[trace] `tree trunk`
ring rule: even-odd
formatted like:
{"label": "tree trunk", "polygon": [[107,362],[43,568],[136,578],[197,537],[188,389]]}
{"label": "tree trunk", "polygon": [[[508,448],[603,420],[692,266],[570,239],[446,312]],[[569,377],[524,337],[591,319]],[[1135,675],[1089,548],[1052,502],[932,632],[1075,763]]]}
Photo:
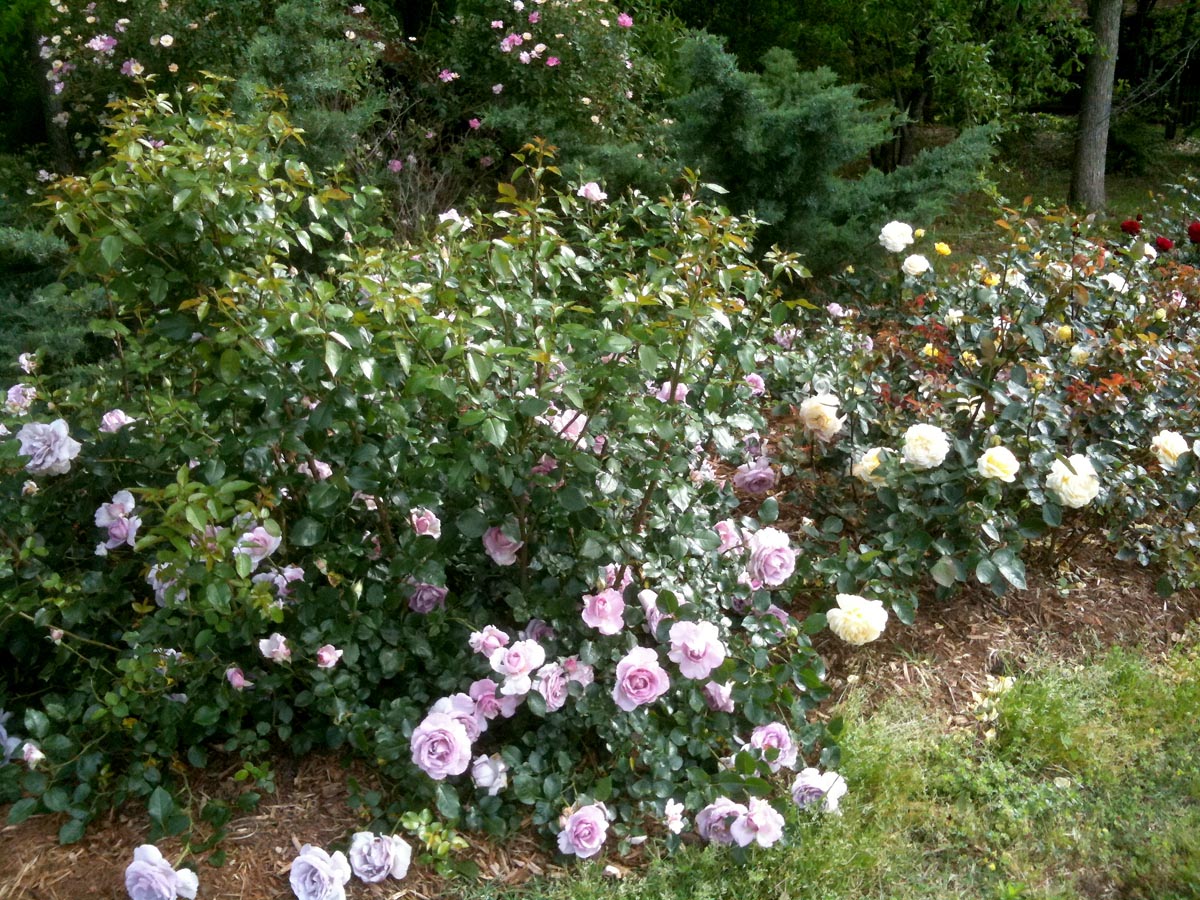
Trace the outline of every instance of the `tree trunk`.
{"label": "tree trunk", "polygon": [[1085,82],[1079,117],[1070,194],[1070,203],[1088,210],[1099,210],[1105,206],[1105,163],[1122,8],[1122,0],[1091,0],[1090,9],[1095,46],[1086,63]]}

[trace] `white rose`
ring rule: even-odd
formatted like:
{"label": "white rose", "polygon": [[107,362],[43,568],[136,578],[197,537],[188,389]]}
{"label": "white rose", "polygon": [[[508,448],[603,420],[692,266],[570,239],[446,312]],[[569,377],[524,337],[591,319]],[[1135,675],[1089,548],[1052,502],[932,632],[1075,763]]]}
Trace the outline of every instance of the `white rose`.
{"label": "white rose", "polygon": [[1046,479],[1046,488],[1055,494],[1063,505],[1073,508],[1081,508],[1087,505],[1098,495],[1100,487],[1099,479],[1090,461],[1083,454],[1074,454],[1065,462],[1059,458],[1055,460]]}
{"label": "white rose", "polygon": [[954,327],[961,323],[963,316],[963,310],[956,308],[951,308],[945,313],[944,320],[944,324],[948,327]]}
{"label": "white rose", "polygon": [[851,644],[860,645],[876,640],[883,632],[887,623],[888,615],[881,601],[850,594],[837,594],[837,606],[826,614],[829,627],[841,639]]}
{"label": "white rose", "polygon": [[838,398],[832,394],[824,393],[809,398],[801,404],[799,414],[803,425],[820,441],[830,441],[844,425],[845,418],[836,416],[839,403]]}
{"label": "white rose", "polygon": [[918,469],[930,469],[938,466],[943,462],[949,451],[949,440],[945,432],[936,426],[925,424],[918,424],[910,427],[905,433],[903,451],[904,462]]}
{"label": "white rose", "polygon": [[978,472],[983,478],[992,479],[998,479],[1007,483],[1012,483],[1020,466],[1019,462],[1011,451],[1002,446],[996,446],[988,449],[979,459],[977,463]]}
{"label": "white rose", "polygon": [[1079,366],[1085,365],[1090,357],[1090,352],[1085,346],[1078,344],[1071,348],[1069,352],[1069,360],[1072,365]]}
{"label": "white rose", "polygon": [[908,275],[915,278],[919,277],[929,271],[931,267],[929,261],[925,256],[918,254],[914,254],[907,257],[902,264],[902,270]]}
{"label": "white rose", "polygon": [[1124,276],[1114,272],[1100,276],[1099,280],[1107,284],[1114,290],[1120,293],[1125,293],[1128,289],[1128,285]]}
{"label": "white rose", "polygon": [[1180,455],[1188,451],[1189,445],[1185,438],[1177,432],[1163,430],[1156,435],[1151,444],[1151,448],[1164,468],[1175,468]]}
{"label": "white rose", "polygon": [[890,252],[900,252],[915,241],[912,226],[898,221],[892,221],[883,227],[879,235],[879,243]]}
{"label": "white rose", "polygon": [[867,450],[852,467],[851,474],[863,482],[870,485],[881,485],[885,483],[885,479],[881,476],[874,474],[882,461],[882,454],[887,452],[883,447],[874,447]]}

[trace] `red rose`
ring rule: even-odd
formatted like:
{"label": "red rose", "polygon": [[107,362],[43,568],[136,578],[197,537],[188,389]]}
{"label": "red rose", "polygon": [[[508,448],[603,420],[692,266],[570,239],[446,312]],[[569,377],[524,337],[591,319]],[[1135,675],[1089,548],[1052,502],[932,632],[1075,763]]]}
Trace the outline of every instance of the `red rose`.
{"label": "red rose", "polygon": [[1190,242],[1194,244],[1200,244],[1200,221],[1194,221],[1187,227],[1187,232]]}
{"label": "red rose", "polygon": [[1158,236],[1155,240],[1156,248],[1161,252],[1166,252],[1172,250],[1175,246],[1172,240],[1164,236]]}
{"label": "red rose", "polygon": [[1141,224],[1139,220],[1131,219],[1127,219],[1121,223],[1120,227],[1123,232],[1129,235],[1135,236],[1139,234],[1141,229]]}

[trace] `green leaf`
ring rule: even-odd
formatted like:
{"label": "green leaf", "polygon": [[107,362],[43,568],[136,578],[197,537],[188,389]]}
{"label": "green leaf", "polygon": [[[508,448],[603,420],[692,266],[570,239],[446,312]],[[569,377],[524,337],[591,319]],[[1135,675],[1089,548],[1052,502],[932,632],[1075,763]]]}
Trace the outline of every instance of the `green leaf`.
{"label": "green leaf", "polygon": [[175,803],[169,792],[160,786],[154,789],[147,802],[147,810],[152,820],[160,824],[164,824],[166,820],[175,810]]}
{"label": "green leaf", "polygon": [[114,234],[110,234],[102,239],[100,246],[101,255],[110,267],[115,265],[122,255],[124,247],[124,242],[120,236]]}
{"label": "green leaf", "polygon": [[613,789],[612,780],[610,777],[606,776],[599,779],[593,786],[591,792],[594,799],[599,802],[606,802],[611,798]]}
{"label": "green leaf", "polygon": [[1042,517],[1045,524],[1051,527],[1059,527],[1062,522],[1062,509],[1060,505],[1047,499],[1042,508]]}
{"label": "green leaf", "polygon": [[29,818],[36,811],[39,801],[35,798],[25,798],[14,803],[9,811],[7,822],[12,825],[17,825]]}
{"label": "green leaf", "polygon": [[219,359],[217,374],[221,381],[228,384],[238,381],[242,368],[241,354],[235,348],[228,348],[221,355]]}
{"label": "green leaf", "polygon": [[288,535],[289,543],[297,546],[308,547],[315,545],[324,537],[325,529],[324,525],[309,517],[304,517],[292,525]]}
{"label": "green leaf", "polygon": [[498,448],[502,447],[507,437],[508,432],[506,424],[502,420],[495,418],[488,418],[482,423],[481,431],[485,440],[489,443]]}
{"label": "green leaf", "polygon": [[931,575],[936,583],[944,587],[950,587],[961,577],[958,563],[952,557],[944,556],[931,568]]}
{"label": "green leaf", "polygon": [[59,830],[58,837],[60,844],[65,845],[74,843],[80,841],[84,835],[85,829],[85,822],[79,819],[70,819],[61,826]]}
{"label": "green leaf", "polygon": [[341,345],[336,342],[328,339],[325,343],[324,360],[327,368],[332,376],[336,377],[341,368],[343,361],[343,349]]}
{"label": "green leaf", "polygon": [[778,519],[779,507],[777,499],[773,497],[769,497],[759,506],[758,517],[761,522],[765,524],[769,524],[774,522]]}
{"label": "green leaf", "polygon": [[30,736],[39,739],[44,739],[49,730],[49,719],[46,714],[33,708],[30,708],[25,711],[24,720],[25,727]]}
{"label": "green leaf", "polygon": [[51,812],[61,812],[67,809],[70,804],[70,799],[65,789],[58,787],[53,787],[46,791],[42,796],[42,802],[46,809]]}
{"label": "green leaf", "polygon": [[986,557],[979,561],[976,567],[975,576],[980,583],[987,585],[992,583],[1000,574],[999,570],[995,563],[990,559]]}
{"label": "green leaf", "polygon": [[1026,590],[1026,572],[1024,562],[1007,548],[994,553],[992,559],[998,570],[1008,583],[1019,590]]}

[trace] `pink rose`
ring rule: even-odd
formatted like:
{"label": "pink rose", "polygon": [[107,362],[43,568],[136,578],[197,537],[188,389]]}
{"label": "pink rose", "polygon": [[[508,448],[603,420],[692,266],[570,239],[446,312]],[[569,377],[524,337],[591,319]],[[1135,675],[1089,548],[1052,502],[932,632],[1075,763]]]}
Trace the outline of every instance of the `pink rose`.
{"label": "pink rose", "polygon": [[551,663],[541,667],[533,680],[533,689],[545,699],[547,712],[555,712],[562,708],[565,704],[568,694],[568,676],[563,666],[558,663]]}
{"label": "pink rose", "polygon": [[281,538],[270,534],[264,527],[260,526],[242,535],[237,545],[233,550],[234,555],[244,555],[249,557],[253,563],[253,567],[257,568],[259,564],[277,550],[281,543]]}
{"label": "pink rose", "polygon": [[785,582],[793,573],[795,566],[795,552],[789,546],[789,537],[783,532],[770,526],[759,530],[750,536],[748,543],[750,555],[746,571],[751,579],[769,587],[777,587]]}
{"label": "pink rose", "polygon": [[745,382],[750,388],[752,395],[758,396],[763,395],[766,391],[765,381],[758,373],[751,373],[744,377]]}
{"label": "pink rose", "polygon": [[625,711],[631,711],[637,707],[653,703],[669,689],[670,683],[668,675],[659,663],[656,653],[651,648],[635,647],[618,663],[616,671],[616,683],[613,690],[613,698],[619,708]]}
{"label": "pink rose", "polygon": [[674,403],[681,404],[685,402],[690,389],[688,385],[676,382],[672,392],[672,385],[669,381],[661,385],[657,390],[654,396],[660,401],[666,403],[673,400]]}
{"label": "pink rose", "polygon": [[767,801],[759,798],[750,798],[747,813],[734,819],[728,828],[733,839],[741,848],[755,843],[764,848],[774,845],[782,836],[784,818]]}
{"label": "pink rose", "polygon": [[734,705],[732,697],[732,682],[721,684],[709,681],[703,688],[703,692],[706,703],[710,710],[729,713],[734,713]]}
{"label": "pink rose", "polygon": [[260,653],[266,658],[278,663],[290,660],[291,650],[287,644],[287,640],[281,633],[273,633],[269,638],[260,640],[259,645]]}
{"label": "pink rose", "polygon": [[632,28],[634,23],[632,18],[629,14],[621,13],[617,17],[617,24],[623,28]]}
{"label": "pink rose", "polygon": [[705,807],[696,815],[696,831],[704,839],[712,843],[731,845],[735,842],[730,829],[731,822],[749,813],[747,807],[728,798],[721,797]]}
{"label": "pink rose", "polygon": [[774,722],[754,728],[750,742],[742,749],[758,749],[772,772],[777,772],[782,768],[794,769],[798,752],[790,733],[786,726],[778,722]]}
{"label": "pink rose", "polygon": [[419,536],[426,536],[436,539],[441,537],[441,523],[437,515],[422,506],[410,511],[409,518],[415,532]]}
{"label": "pink rose", "polygon": [[594,669],[591,665],[581,662],[576,655],[562,660],[562,665],[567,675],[569,681],[577,683],[585,688],[594,682]]}
{"label": "pink rose", "polygon": [[576,193],[580,197],[590,202],[597,203],[607,199],[607,195],[596,182],[587,182],[578,189]]}
{"label": "pink rose", "polygon": [[442,780],[449,776],[459,775],[466,771],[471,762],[471,743],[463,724],[447,714],[430,712],[414,731],[411,739],[412,761],[434,780]]}
{"label": "pink rose", "polygon": [[501,690],[502,695],[517,696],[528,693],[531,688],[530,674],[545,662],[545,650],[535,640],[516,641],[511,647],[495,649],[489,659],[492,670],[506,677]]}
{"label": "pink rose", "polygon": [[670,629],[671,648],[667,656],[678,664],[682,675],[688,678],[697,679],[707,678],[710,673],[724,662],[727,650],[721,641],[717,627],[711,622],[697,622],[681,621],[673,624]]}
{"label": "pink rose", "polygon": [[468,694],[459,692],[448,697],[440,698],[432,707],[430,712],[448,716],[461,724],[466,731],[468,739],[473,743],[478,739],[481,733],[487,730],[487,717],[479,714],[476,701]]}
{"label": "pink rose", "polygon": [[620,632],[624,626],[623,617],[625,605],[621,595],[616,589],[608,588],[596,594],[584,595],[583,622],[605,635],[614,635]]}
{"label": "pink rose", "polygon": [[254,683],[245,678],[244,672],[240,667],[230,666],[225,673],[227,680],[234,689],[240,691],[253,686]]}
{"label": "pink rose", "polygon": [[727,519],[716,523],[715,530],[721,542],[718,548],[718,552],[723,554],[729,550],[742,546],[742,536],[737,524],[731,519]]}
{"label": "pink rose", "polygon": [[471,774],[475,787],[481,790],[486,790],[489,796],[496,796],[506,787],[508,782],[507,777],[508,767],[498,753],[491,756],[481,755],[472,762]]}
{"label": "pink rose", "polygon": [[330,644],[326,644],[319,648],[316,655],[317,664],[318,668],[327,669],[334,667],[344,654],[343,650],[337,648]]}
{"label": "pink rose", "polygon": [[482,538],[485,550],[489,556],[497,565],[506,566],[514,564],[517,558],[517,551],[524,546],[524,542],[510,537],[498,526],[494,526],[486,531]]}
{"label": "pink rose", "polygon": [[474,681],[469,689],[468,694],[474,701],[476,714],[488,720],[501,716],[505,718],[512,718],[520,704],[520,698],[500,695],[498,691],[499,687],[491,678]]}
{"label": "pink rose", "polygon": [[571,813],[564,823],[558,837],[559,851],[564,854],[572,854],[580,858],[590,858],[599,852],[605,840],[608,826],[605,806],[601,803],[594,803],[580,808]]}
{"label": "pink rose", "polygon": [[481,631],[472,633],[469,638],[469,645],[473,651],[489,658],[496,649],[507,646],[510,640],[509,635],[492,625],[487,625]]}

